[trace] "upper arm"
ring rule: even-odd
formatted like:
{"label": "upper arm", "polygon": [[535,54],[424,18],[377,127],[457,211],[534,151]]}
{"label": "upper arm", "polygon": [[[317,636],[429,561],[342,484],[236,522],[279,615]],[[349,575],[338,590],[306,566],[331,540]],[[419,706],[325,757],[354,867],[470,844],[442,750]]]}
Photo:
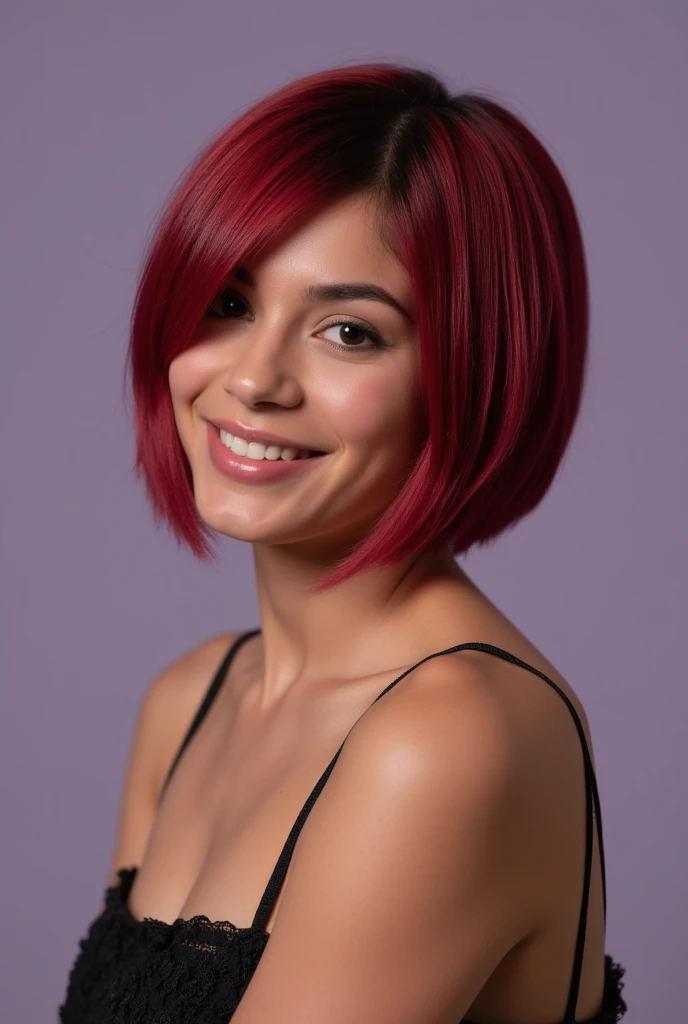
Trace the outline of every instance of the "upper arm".
{"label": "upper arm", "polygon": [[308,818],[296,846],[269,942],[235,1016],[235,1024],[322,1024],[418,1024],[445,1024],[462,1018],[505,953],[529,934],[528,897],[518,866],[526,862],[518,752],[511,725],[495,701],[474,676],[478,670],[466,664],[449,663],[429,674],[443,674],[450,686],[417,687],[411,696],[373,706],[353,729],[325,787]]}
{"label": "upper arm", "polygon": [[166,666],[147,687],[140,702],[129,753],[120,803],[114,850],[107,885],[115,884],[120,867],[130,867],[141,863],[156,814],[163,783],[178,749],[218,665],[236,634],[223,634],[211,638]]}

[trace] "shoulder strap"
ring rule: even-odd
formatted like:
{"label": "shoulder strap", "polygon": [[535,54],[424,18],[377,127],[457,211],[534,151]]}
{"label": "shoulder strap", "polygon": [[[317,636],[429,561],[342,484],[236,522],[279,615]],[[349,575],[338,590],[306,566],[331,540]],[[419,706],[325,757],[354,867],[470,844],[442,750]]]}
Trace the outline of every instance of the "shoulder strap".
{"label": "shoulder strap", "polygon": [[[592,822],[593,816],[593,800],[597,825],[601,864],[604,910],[606,922],[606,882],[600,804],[595,776],[582,724],[573,704],[557,684],[543,673],[504,649],[483,642],[470,642],[428,655],[406,670],[394,680],[378,695],[373,704],[409,673],[429,659],[458,651],[471,649],[486,652],[521,666],[542,678],[562,697],[573,717],[582,746],[586,789],[586,828],[585,865],[582,903],[575,949],[573,974],[563,1024],[575,1024],[575,1012],[581,975],[591,875],[593,844]],[[260,902],[251,927],[264,930],[273,905],[283,883],[299,835],[308,815],[331,773],[342,750],[351,729],[308,797],[287,838]]]}
{"label": "shoulder strap", "polygon": [[181,757],[211,706],[223,682],[235,654],[240,646],[251,637],[261,631],[257,629],[241,634],[234,640],[219,666],[189,727],[181,745],[169,770],[160,794],[159,801],[160,802],[175,769]]}

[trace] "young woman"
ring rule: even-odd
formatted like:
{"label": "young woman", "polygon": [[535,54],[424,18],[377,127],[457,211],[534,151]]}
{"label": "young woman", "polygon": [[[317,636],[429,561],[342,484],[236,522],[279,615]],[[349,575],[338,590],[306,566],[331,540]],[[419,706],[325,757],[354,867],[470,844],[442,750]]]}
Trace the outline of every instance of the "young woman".
{"label": "young woman", "polygon": [[106,901],[82,943],[60,1012],[62,1024],[421,1024],[573,1024],[612,1024],[624,1014],[622,967],[605,954],[605,880],[600,810],[586,714],[570,684],[460,568],[454,557],[497,536],[537,506],[553,480],[577,418],[584,377],[588,324],[585,258],[575,209],[559,170],[528,128],[505,108],[476,93],[453,96],[434,75],[412,67],[380,64],[338,68],[291,83],[247,111],[203,151],[174,195],[147,258],[134,310],[130,352],[138,448],[137,463],[156,513],[200,558],[210,558],[212,531],[252,543],[261,628],[213,637],[163,670],[145,693],[134,738]]}

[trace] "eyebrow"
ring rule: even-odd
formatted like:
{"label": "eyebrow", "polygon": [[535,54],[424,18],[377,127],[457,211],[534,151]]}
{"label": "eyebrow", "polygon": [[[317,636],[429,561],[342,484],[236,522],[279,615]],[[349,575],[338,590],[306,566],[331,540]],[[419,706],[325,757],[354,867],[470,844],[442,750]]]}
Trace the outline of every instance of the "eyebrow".
{"label": "eyebrow", "polygon": [[[408,320],[412,320],[410,313],[388,292],[380,286],[366,283],[334,283],[325,285],[311,285],[302,290],[301,297],[304,302],[368,299],[385,303],[399,312]],[[234,273],[235,279],[251,288],[255,288],[255,282],[245,267],[238,267]]]}

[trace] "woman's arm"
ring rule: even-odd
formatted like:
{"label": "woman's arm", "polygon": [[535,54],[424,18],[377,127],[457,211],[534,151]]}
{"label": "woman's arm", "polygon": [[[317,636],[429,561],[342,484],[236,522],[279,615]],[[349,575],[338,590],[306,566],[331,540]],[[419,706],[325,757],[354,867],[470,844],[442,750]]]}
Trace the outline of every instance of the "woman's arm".
{"label": "woman's arm", "polygon": [[268,944],[231,1024],[444,1024],[461,1020],[504,955],[537,928],[537,855],[533,848],[538,829],[524,764],[530,763],[516,729],[475,665],[444,659],[444,665],[419,669],[412,691],[373,706],[353,730],[299,837]]}

